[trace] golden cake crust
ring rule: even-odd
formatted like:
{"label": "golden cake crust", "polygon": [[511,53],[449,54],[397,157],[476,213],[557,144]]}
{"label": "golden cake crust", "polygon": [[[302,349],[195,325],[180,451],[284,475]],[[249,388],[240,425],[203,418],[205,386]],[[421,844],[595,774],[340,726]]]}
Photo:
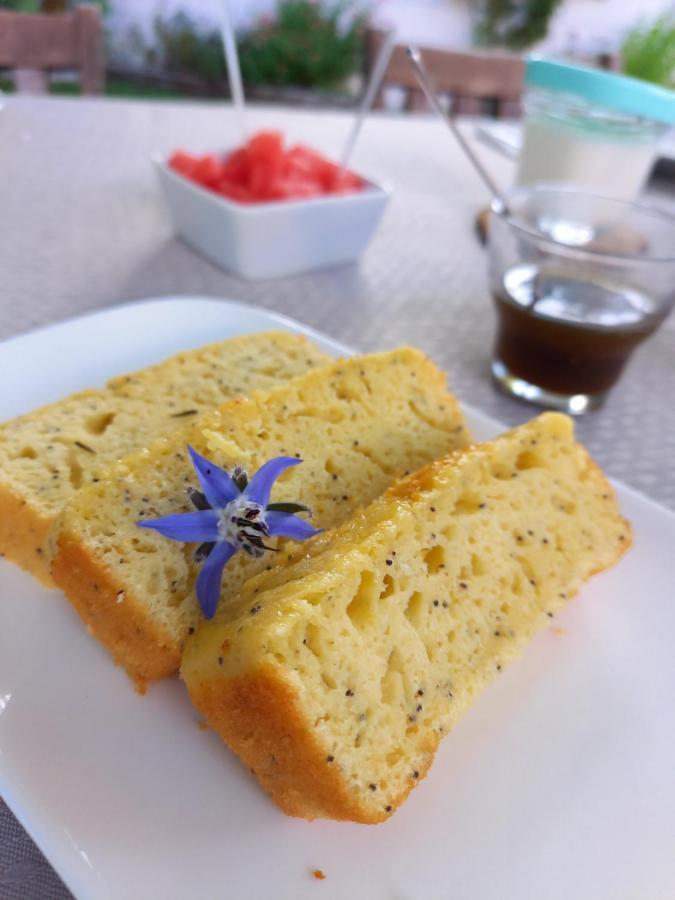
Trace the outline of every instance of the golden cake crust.
{"label": "golden cake crust", "polygon": [[127,590],[76,541],[66,534],[59,534],[58,551],[53,564],[53,575],[87,626],[87,630],[108,649],[117,663],[125,666],[132,679],[141,685],[145,679],[158,679],[173,673],[180,664],[180,653],[175,641],[153,620],[148,617],[142,604]]}
{"label": "golden cake crust", "polygon": [[8,486],[0,483],[0,546],[2,554],[33,575],[46,587],[54,587],[48,555],[46,551],[48,535],[53,522],[52,518],[43,514],[33,504],[28,497],[21,497],[10,490]]}
{"label": "golden cake crust", "polygon": [[[406,798],[413,784],[391,801],[390,809],[373,812],[364,809],[347,790],[337,769],[328,765],[325,751],[313,736],[297,698],[297,692],[271,668],[264,667],[253,675],[222,682],[220,687],[214,690],[214,681],[195,682],[190,688],[191,701],[205,717],[208,723],[243,761],[286,815],[311,820],[322,818],[358,822],[362,824],[376,824],[386,820]],[[432,762],[438,741],[433,741],[425,766],[419,769],[419,779],[425,777]]]}

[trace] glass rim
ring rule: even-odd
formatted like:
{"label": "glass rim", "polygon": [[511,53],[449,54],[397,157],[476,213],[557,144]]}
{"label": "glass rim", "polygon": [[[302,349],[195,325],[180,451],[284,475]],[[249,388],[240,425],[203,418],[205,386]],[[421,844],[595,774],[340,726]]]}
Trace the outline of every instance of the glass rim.
{"label": "glass rim", "polygon": [[523,98],[523,107],[527,115],[543,116],[574,125],[586,123],[606,128],[612,133],[628,134],[646,133],[658,136],[669,130],[670,126],[660,121],[636,114],[594,105],[588,101],[573,94],[535,86],[530,89]]}
{"label": "glass rim", "polygon": [[490,205],[491,212],[511,228],[530,238],[569,254],[576,254],[586,258],[634,264],[675,263],[675,254],[654,256],[635,253],[614,253],[600,249],[574,245],[566,243],[527,224],[512,214],[510,207],[513,200],[524,195],[533,194],[552,194],[566,196],[572,196],[601,201],[619,208],[628,208],[640,214],[667,224],[673,230],[673,244],[675,248],[675,215],[644,203],[625,200],[558,184],[541,183],[534,185],[525,185],[517,186],[493,198]]}
{"label": "glass rim", "polygon": [[600,106],[661,121],[670,126],[675,122],[675,96],[670,89],[622,73],[579,65],[566,61],[531,56],[525,62],[525,82],[528,87],[540,87],[555,91],[570,92]]}

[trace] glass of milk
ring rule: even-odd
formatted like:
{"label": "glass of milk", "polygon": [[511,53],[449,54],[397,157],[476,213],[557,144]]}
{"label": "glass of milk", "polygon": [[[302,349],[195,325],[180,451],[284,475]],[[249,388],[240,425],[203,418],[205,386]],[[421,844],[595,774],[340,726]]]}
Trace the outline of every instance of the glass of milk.
{"label": "glass of milk", "polygon": [[530,59],[526,65],[526,81],[524,136],[516,182],[520,185],[562,183],[588,189],[601,194],[631,201],[638,195],[654,164],[659,140],[675,122],[675,92],[615,73],[546,60]]}

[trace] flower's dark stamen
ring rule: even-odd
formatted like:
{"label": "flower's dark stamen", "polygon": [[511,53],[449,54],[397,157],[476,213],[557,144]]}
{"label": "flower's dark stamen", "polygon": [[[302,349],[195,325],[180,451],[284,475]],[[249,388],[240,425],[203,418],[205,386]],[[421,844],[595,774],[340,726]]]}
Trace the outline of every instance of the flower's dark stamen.
{"label": "flower's dark stamen", "polygon": [[186,487],[186,493],[189,499],[197,510],[206,510],[211,509],[211,507],[203,493],[195,488],[190,486]]}
{"label": "flower's dark stamen", "polygon": [[177,413],[171,414],[170,418],[178,418],[196,415],[198,411],[197,409],[187,409]]}
{"label": "flower's dark stamen", "polygon": [[255,502],[248,502],[242,498],[229,505],[230,514],[227,519],[227,525],[223,522],[221,528],[229,535],[229,539],[236,543],[243,551],[256,558],[261,557],[267,549],[273,552],[275,548],[270,547],[265,544],[263,538],[268,537],[270,532],[263,508]]}
{"label": "flower's dark stamen", "polygon": [[278,553],[278,550],[274,547],[269,547],[259,539],[246,541],[245,539],[241,546],[241,549],[250,556],[251,556],[255,559],[260,559],[268,550],[273,553]]}
{"label": "flower's dark stamen", "polygon": [[244,540],[253,545],[261,549],[266,550],[274,550],[274,548],[268,547],[264,543],[262,538],[256,535],[244,534],[243,535]]}
{"label": "flower's dark stamen", "polygon": [[233,517],[232,520],[236,526],[245,532],[250,531],[260,533],[265,535],[269,535],[269,530],[266,524],[267,523],[251,521],[248,518],[248,513],[246,518],[238,517]]}
{"label": "flower's dark stamen", "polygon": [[276,548],[270,547],[264,544],[261,538],[256,535],[249,535],[239,532],[238,539],[241,543],[241,546],[244,551],[255,558],[260,558],[264,555],[265,551],[278,552]]}

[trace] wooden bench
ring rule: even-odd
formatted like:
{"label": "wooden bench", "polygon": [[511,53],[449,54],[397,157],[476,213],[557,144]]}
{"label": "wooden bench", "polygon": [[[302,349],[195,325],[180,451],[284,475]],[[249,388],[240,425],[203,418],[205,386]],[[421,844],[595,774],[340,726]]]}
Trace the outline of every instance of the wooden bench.
{"label": "wooden bench", "polygon": [[[420,47],[424,62],[439,94],[451,96],[453,113],[464,115],[483,115],[490,113],[499,117],[511,117],[520,115],[524,78],[524,60],[519,56],[502,53],[461,53]],[[384,108],[384,88],[396,86],[406,91],[405,108],[411,111],[422,111],[428,108],[403,45],[397,45],[394,50],[375,104],[375,108]],[[384,32],[372,30],[367,34],[367,60],[369,69],[374,63],[384,38]]]}
{"label": "wooden bench", "polygon": [[59,14],[25,14],[0,10],[0,68],[13,71],[17,90],[21,92],[46,93],[48,89],[48,72],[60,70],[78,70],[82,93],[92,95],[103,93],[104,81],[102,26],[99,8],[82,4],[71,13]]}

